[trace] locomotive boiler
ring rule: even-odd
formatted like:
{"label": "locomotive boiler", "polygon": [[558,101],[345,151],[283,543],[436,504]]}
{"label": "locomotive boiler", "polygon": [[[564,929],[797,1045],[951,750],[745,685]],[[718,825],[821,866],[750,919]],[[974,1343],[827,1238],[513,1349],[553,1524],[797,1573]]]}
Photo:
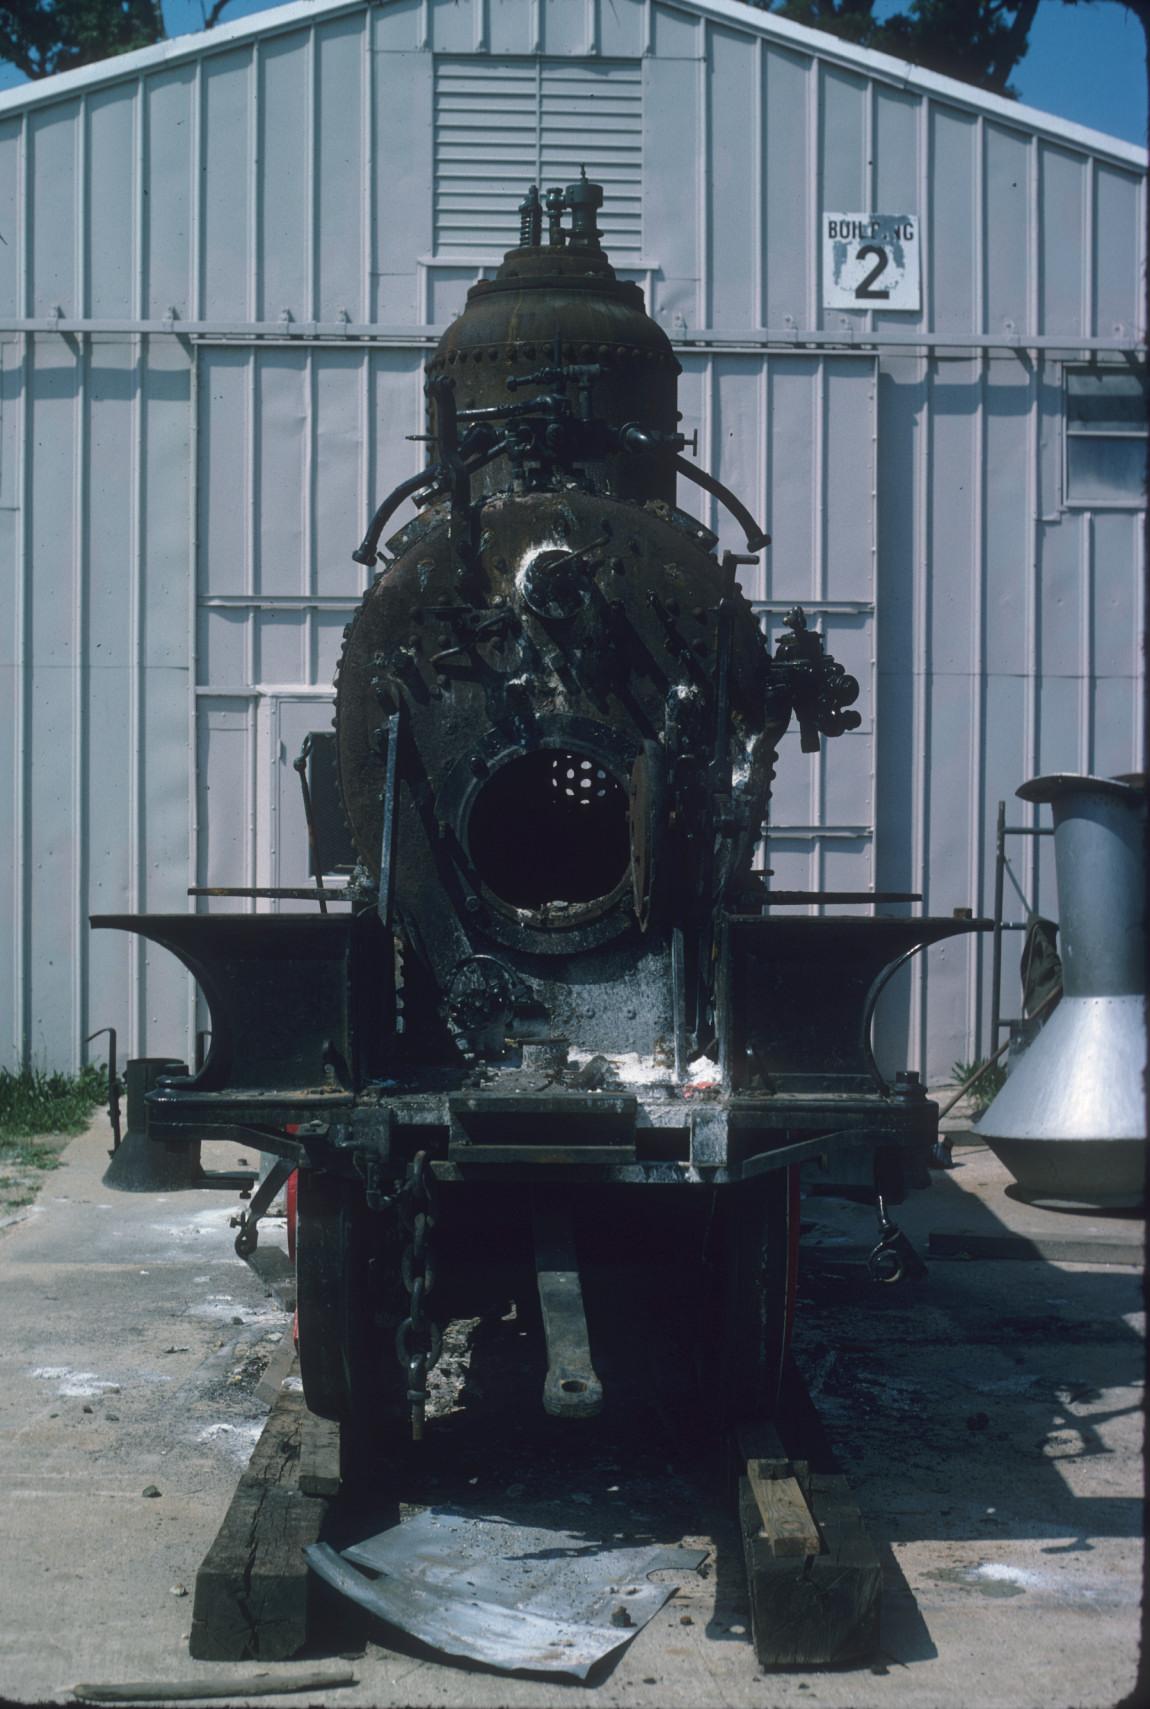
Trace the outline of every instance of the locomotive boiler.
{"label": "locomotive boiler", "polygon": [[[334,695],[339,791],[359,862],[345,897],[314,912],[99,917],[169,948],[194,974],[211,1010],[211,1048],[199,1072],[165,1078],[148,1097],[148,1132],[165,1143],[237,1136],[274,1157],[237,1242],[251,1250],[259,1216],[290,1175],[296,1176],[299,1359],[307,1405],[371,1439],[396,1428],[422,1434],[428,1381],[448,1321],[493,1298],[537,1296],[547,1348],[542,1405],[556,1417],[585,1418],[611,1402],[595,1365],[596,1321],[582,1284],[597,1266],[630,1265],[674,1276],[713,1414],[724,1423],[773,1408],[794,1295],[799,1165],[847,1149],[889,1197],[907,1176],[922,1181],[938,1117],[913,1073],[884,1080],[868,1044],[871,1010],[889,971],[914,949],[969,927],[953,919],[788,915],[755,869],[780,737],[795,719],[805,753],[858,724],[854,683],[795,609],[771,651],[737,577],[768,542],[741,501],[688,459],[675,402],[679,362],[636,285],[618,280],[598,240],[602,188],[584,179],[522,203],[520,242],[443,336],[426,369],[428,464],[381,503],[354,558],[376,573],[345,638]],[[683,479],[712,493],[743,537],[735,553],[676,503]],[[876,1249],[877,1272],[893,1275],[902,1260],[891,1238]],[[389,519],[411,497],[418,514],[388,538]]]}

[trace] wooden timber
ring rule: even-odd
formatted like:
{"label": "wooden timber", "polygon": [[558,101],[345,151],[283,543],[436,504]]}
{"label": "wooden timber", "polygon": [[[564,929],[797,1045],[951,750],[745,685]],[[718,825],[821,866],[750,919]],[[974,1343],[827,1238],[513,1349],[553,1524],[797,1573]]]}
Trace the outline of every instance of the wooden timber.
{"label": "wooden timber", "polygon": [[[329,1506],[324,1497],[338,1488],[338,1436],[307,1412],[301,1392],[281,1387],[248,1466],[240,1480],[219,1531],[197,1575],[189,1648],[192,1658],[211,1661],[282,1660],[296,1654],[307,1641],[318,1587],[305,1562],[304,1547],[317,1541]],[[317,1494],[305,1493],[304,1478]]]}
{"label": "wooden timber", "polygon": [[307,1412],[304,1419],[301,1446],[299,1486],[303,1494],[310,1497],[331,1498],[338,1494],[340,1487],[340,1428],[338,1424]]}
{"label": "wooden timber", "polygon": [[[847,1482],[834,1459],[813,1406],[795,1370],[791,1366],[776,1426],[757,1422],[738,1431],[738,1503],[756,1654],[761,1665],[770,1668],[859,1664],[869,1659],[878,1644],[882,1567]],[[787,1448],[803,1451],[803,1460],[788,1455]]]}
{"label": "wooden timber", "polygon": [[255,1394],[257,1399],[272,1408],[276,1405],[288,1377],[298,1372],[296,1351],[292,1339],[285,1337],[270,1359],[256,1387]]}

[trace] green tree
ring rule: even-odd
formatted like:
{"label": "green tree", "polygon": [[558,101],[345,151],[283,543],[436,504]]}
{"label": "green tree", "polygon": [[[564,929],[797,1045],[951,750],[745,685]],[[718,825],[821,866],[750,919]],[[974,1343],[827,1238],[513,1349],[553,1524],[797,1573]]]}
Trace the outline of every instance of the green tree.
{"label": "green tree", "polygon": [[[150,45],[167,37],[161,0],[16,0],[16,4],[0,5],[0,61],[11,63],[29,79],[38,79]],[[212,28],[230,1],[215,0],[203,13],[204,28]]]}
{"label": "green tree", "polygon": [[858,45],[872,47],[877,46],[876,36],[882,25],[874,16],[874,0],[781,0],[748,0],[756,9],[771,10],[795,22],[832,33]]}
{"label": "green tree", "polygon": [[882,27],[882,49],[930,69],[1005,95],[1014,95],[1009,79],[1027,51],[1029,34],[1039,0],[914,0],[906,12],[892,15]]}

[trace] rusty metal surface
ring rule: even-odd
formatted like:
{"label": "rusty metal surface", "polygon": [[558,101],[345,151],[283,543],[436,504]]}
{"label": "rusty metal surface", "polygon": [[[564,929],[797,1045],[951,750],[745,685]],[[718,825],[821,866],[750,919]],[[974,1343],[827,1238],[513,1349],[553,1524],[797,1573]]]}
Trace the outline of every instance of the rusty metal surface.
{"label": "rusty metal surface", "polygon": [[[396,883],[397,916],[446,989],[461,967],[490,956],[525,981],[557,1030],[588,1037],[580,1021],[599,1018],[590,1038],[649,1051],[667,1027],[666,1004],[650,991],[661,940],[637,921],[630,865],[627,795],[636,758],[675,719],[682,751],[705,752],[712,742],[722,589],[709,534],[660,503],[642,507],[598,494],[563,490],[490,498],[476,505],[471,573],[462,570],[445,508],[426,517],[398,539],[398,555],[369,593],[347,636],[338,681],[337,730],[341,787],[352,832],[367,870],[378,873],[387,743],[381,732],[393,707],[402,705],[406,730],[401,748]],[[749,868],[783,719],[768,712],[763,680],[769,665],[751,608],[737,595],[730,615],[729,740],[743,816],[722,845],[714,884]],[[709,805],[702,778],[680,761],[678,831],[664,820],[647,835],[665,845],[667,878],[695,878],[696,894],[683,904],[709,916],[712,896],[703,858]],[[529,577],[549,553],[578,558],[579,592],[569,616],[547,617]],[[575,1005],[565,963],[575,954],[586,958],[580,981],[601,985],[600,1001]],[[515,1009],[515,990],[489,993],[491,1011]],[[547,891],[534,892],[535,874],[518,872],[524,857],[537,860]]]}
{"label": "rusty metal surface", "polygon": [[[506,405],[508,379],[517,380],[550,359],[601,365],[605,371],[596,389],[596,410],[616,428],[638,419],[661,431],[674,434],[677,425],[676,384],[681,368],[664,331],[646,312],[640,288],[619,280],[597,243],[593,250],[531,246],[509,251],[495,279],[478,282],[469,292],[466,309],[446,330],[427,368],[428,377],[449,376],[456,382],[458,408],[463,411]],[[589,476],[598,488],[609,482],[620,497],[655,498],[675,502],[675,470],[652,454],[606,458],[588,467]],[[509,483],[506,461],[497,461],[480,477],[480,491],[497,492]],[[434,404],[429,411],[429,430],[437,430]]]}

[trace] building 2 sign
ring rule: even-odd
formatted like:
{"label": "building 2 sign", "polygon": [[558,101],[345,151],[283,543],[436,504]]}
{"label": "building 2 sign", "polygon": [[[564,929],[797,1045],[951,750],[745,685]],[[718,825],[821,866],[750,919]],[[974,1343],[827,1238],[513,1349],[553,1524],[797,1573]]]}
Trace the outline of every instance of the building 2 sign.
{"label": "building 2 sign", "polygon": [[921,308],[918,222],[917,215],[825,212],[823,216],[823,262],[822,303],[825,308],[875,309],[916,312]]}

